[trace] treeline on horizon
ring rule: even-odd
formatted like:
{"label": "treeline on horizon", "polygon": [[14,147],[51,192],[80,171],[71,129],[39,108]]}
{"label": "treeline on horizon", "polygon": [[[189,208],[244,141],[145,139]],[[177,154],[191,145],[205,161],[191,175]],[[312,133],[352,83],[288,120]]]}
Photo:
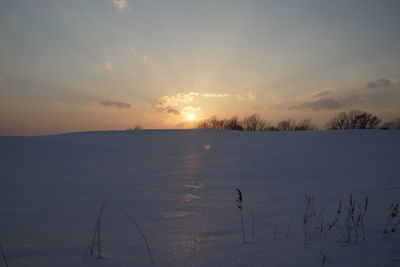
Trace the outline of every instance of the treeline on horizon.
{"label": "treeline on horizon", "polygon": [[[209,129],[233,130],[244,131],[309,131],[322,130],[308,119],[298,121],[290,119],[283,120],[274,125],[268,123],[257,114],[254,114],[240,119],[237,115],[229,119],[219,119],[215,116],[200,122],[196,128]],[[400,130],[400,117],[388,122],[384,122],[376,116],[368,112],[357,110],[353,110],[348,112],[341,112],[329,121],[323,129],[332,130],[368,129],[375,129],[396,130]]]}

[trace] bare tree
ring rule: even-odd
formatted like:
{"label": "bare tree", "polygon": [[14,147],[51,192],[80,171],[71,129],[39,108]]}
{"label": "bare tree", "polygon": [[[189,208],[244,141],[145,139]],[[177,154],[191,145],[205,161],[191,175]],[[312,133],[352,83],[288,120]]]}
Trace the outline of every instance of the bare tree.
{"label": "bare tree", "polygon": [[398,118],[396,118],[389,122],[384,123],[381,128],[381,129],[394,130],[399,130],[400,128],[400,117]]}
{"label": "bare tree", "polygon": [[210,128],[217,129],[223,129],[223,120],[219,120],[216,116],[212,116],[209,120]]}
{"label": "bare tree", "polygon": [[313,131],[318,129],[318,127],[312,123],[310,119],[306,119],[296,123],[294,130],[299,131]]}
{"label": "bare tree", "polygon": [[271,126],[269,130],[288,131],[306,131],[317,130],[317,127],[313,124],[312,124],[310,119],[306,119],[298,122],[294,120],[290,119],[288,119],[279,122],[276,128],[272,127]]}
{"label": "bare tree", "polygon": [[328,129],[333,130],[358,129],[377,129],[382,121],[378,117],[368,112],[357,110],[351,110],[353,111],[339,113],[338,115],[328,122],[327,127]]}
{"label": "bare tree", "polygon": [[244,118],[242,122],[243,129],[249,131],[263,131],[267,130],[267,123],[262,119],[261,119],[259,115],[254,114]]}
{"label": "bare tree", "polygon": [[291,120],[292,119],[288,119],[286,120],[280,121],[277,126],[277,129],[280,131],[291,131],[295,129],[295,121]]}
{"label": "bare tree", "polygon": [[236,124],[238,120],[237,117],[234,117],[230,120],[223,119],[221,120],[216,117],[217,116],[213,116],[210,118],[200,122],[197,127],[200,128],[220,129],[227,129],[238,130],[234,128],[230,128],[228,127],[233,127],[233,125],[235,122],[232,120],[236,120],[236,122]]}
{"label": "bare tree", "polygon": [[230,119],[226,120],[224,120],[224,129],[237,130],[243,130],[243,128],[237,116],[235,116]]}
{"label": "bare tree", "polygon": [[317,130],[317,127],[313,124],[312,124],[310,119],[306,119],[298,122],[294,120],[290,119],[284,120],[279,122],[277,126],[268,125],[258,114],[254,114],[247,117],[245,117],[241,122],[238,117],[234,116],[229,119],[224,119],[220,120],[215,116],[200,122],[197,127],[200,128],[223,129],[228,130],[234,130],[259,131],[298,131]]}
{"label": "bare tree", "polygon": [[215,116],[212,117],[203,121],[199,123],[198,128],[216,128],[218,124],[217,121],[217,117]]}
{"label": "bare tree", "polygon": [[206,120],[199,122],[199,123],[197,127],[202,129],[206,129],[211,128],[209,124],[208,120]]}

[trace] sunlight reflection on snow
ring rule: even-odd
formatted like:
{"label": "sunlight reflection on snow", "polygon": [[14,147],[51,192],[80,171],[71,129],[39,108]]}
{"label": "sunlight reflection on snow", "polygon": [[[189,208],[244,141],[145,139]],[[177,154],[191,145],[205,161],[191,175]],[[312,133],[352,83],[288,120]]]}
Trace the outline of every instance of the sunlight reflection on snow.
{"label": "sunlight reflection on snow", "polygon": [[183,197],[183,201],[188,202],[198,199],[201,199],[201,197],[190,193],[186,193]]}
{"label": "sunlight reflection on snow", "polygon": [[199,246],[205,241],[209,240],[209,238],[201,237],[203,236],[198,236],[191,234],[190,235],[180,242],[179,246],[185,249],[186,250],[186,254],[190,257],[192,257],[195,253],[199,251]]}
{"label": "sunlight reflection on snow", "polygon": [[195,215],[197,215],[197,213],[189,211],[183,210],[177,210],[179,211],[174,211],[165,213],[164,216],[166,218],[180,218]]}
{"label": "sunlight reflection on snow", "polygon": [[182,186],[184,186],[184,187],[192,189],[200,189],[204,188],[204,184],[186,184]]}

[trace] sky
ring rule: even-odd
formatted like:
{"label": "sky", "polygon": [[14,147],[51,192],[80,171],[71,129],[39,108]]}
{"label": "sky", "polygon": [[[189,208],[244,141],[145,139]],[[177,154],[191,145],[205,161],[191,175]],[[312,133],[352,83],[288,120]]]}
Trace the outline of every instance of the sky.
{"label": "sky", "polygon": [[320,127],[339,112],[358,109],[373,113],[386,121],[400,116],[400,0],[337,0],[333,1],[311,0],[275,1],[195,0],[67,0],[7,1],[0,1],[0,135],[40,135],[79,131],[127,129],[139,124],[148,129],[191,128],[199,121],[215,115],[220,118],[258,114],[272,124],[288,118],[296,120],[310,119]]}

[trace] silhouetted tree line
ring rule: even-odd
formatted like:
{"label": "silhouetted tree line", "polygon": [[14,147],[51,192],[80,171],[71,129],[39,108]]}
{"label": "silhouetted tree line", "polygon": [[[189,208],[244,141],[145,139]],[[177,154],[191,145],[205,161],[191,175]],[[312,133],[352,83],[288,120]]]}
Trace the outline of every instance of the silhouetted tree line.
{"label": "silhouetted tree line", "polygon": [[382,126],[381,129],[396,130],[400,130],[400,117],[398,118],[396,118],[389,122],[382,123],[384,124]]}
{"label": "silhouetted tree line", "polygon": [[[269,124],[257,114],[253,114],[244,118],[241,120],[236,116],[229,119],[219,119],[215,116],[200,122],[197,128],[223,129],[228,130],[251,131],[307,131],[318,130],[318,127],[315,125],[308,119],[297,121],[290,119],[280,121],[276,126],[271,125]],[[365,129],[390,129],[388,130],[400,129],[400,117],[388,122],[382,124],[382,120],[376,116],[368,112],[357,110],[351,110],[353,111],[339,113],[327,123],[326,129],[331,130]]]}
{"label": "silhouetted tree line", "polygon": [[318,128],[308,120],[296,121],[289,119],[281,121],[275,126],[269,124],[257,114],[253,114],[244,118],[241,120],[236,116],[229,119],[219,119],[215,116],[212,117],[199,123],[198,128],[222,129],[229,130],[252,131],[298,131],[317,130]]}
{"label": "silhouetted tree line", "polygon": [[133,127],[135,128],[128,128],[125,130],[129,131],[138,130],[142,130],[145,128],[140,124],[138,124]]}

